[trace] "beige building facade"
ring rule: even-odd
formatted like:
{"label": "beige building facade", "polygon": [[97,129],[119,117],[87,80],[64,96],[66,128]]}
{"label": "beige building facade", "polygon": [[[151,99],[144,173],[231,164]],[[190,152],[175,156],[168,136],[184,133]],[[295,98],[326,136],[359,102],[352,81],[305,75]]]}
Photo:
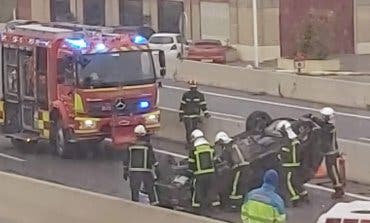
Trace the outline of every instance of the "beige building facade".
{"label": "beige building facade", "polygon": [[[219,39],[232,45],[237,48],[242,60],[253,60],[254,56],[253,39],[253,21],[252,0],[20,0],[16,1],[10,0],[0,0],[0,2],[8,2],[9,7],[15,7],[10,2],[17,2],[17,17],[27,19],[45,21],[56,20],[58,13],[70,13],[78,22],[91,24],[111,26],[120,25],[151,25],[157,32],[179,31],[179,18],[182,11],[186,13],[186,35],[188,39],[195,40],[205,38]],[[279,0],[258,0],[258,31],[259,53],[261,61],[280,58],[280,26],[279,21],[280,9]],[[359,54],[370,54],[370,33],[367,28],[370,23],[370,0],[354,0],[354,21],[355,52]],[[9,18],[5,14],[3,18]]]}

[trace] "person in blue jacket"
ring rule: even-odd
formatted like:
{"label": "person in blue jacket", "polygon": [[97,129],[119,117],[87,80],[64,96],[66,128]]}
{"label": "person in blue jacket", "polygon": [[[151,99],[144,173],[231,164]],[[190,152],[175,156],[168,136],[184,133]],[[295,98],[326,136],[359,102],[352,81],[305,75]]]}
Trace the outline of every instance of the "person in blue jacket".
{"label": "person in blue jacket", "polygon": [[265,223],[269,222],[284,223],[286,222],[286,212],[284,202],[282,198],[275,192],[279,184],[279,177],[277,171],[271,169],[266,171],[264,175],[263,182],[264,182],[262,186],[249,192],[245,197],[244,204],[242,205],[241,216],[243,223]]}

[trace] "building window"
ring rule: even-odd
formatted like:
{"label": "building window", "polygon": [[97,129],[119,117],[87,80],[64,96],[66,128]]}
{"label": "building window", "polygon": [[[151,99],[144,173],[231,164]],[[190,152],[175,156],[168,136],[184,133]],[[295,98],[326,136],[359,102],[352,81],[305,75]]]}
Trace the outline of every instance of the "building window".
{"label": "building window", "polygon": [[1,8],[0,19],[0,23],[5,23],[13,19],[13,10],[16,9],[17,5],[17,1],[13,1],[15,0],[11,1],[1,1]]}
{"label": "building window", "polygon": [[184,11],[184,7],[183,2],[179,1],[173,1],[163,0],[165,1],[160,1],[159,8],[158,7],[159,15],[159,31],[162,32],[179,33],[179,23],[181,15]]}
{"label": "building window", "polygon": [[105,26],[105,0],[83,0],[83,4],[84,24],[91,25]]}
{"label": "building window", "polygon": [[120,24],[126,26],[142,26],[143,24],[143,0],[120,0],[119,2],[120,20]]}
{"label": "building window", "polygon": [[68,22],[75,21],[74,15],[71,13],[70,6],[70,0],[50,0],[50,5],[51,21],[60,22]]}
{"label": "building window", "polygon": [[216,39],[226,41],[230,38],[230,24],[229,3],[217,2],[204,2],[202,1],[200,5],[201,15],[201,38],[206,39]]}

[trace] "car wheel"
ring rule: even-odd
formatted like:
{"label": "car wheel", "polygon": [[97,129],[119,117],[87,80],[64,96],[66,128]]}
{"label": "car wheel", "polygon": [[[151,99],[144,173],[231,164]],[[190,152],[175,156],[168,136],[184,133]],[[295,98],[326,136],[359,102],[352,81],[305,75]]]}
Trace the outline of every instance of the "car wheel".
{"label": "car wheel", "polygon": [[256,111],[251,114],[248,117],[246,121],[246,131],[252,131],[250,130],[260,131],[264,130],[271,122],[272,120],[271,116],[267,113],[262,111]]}

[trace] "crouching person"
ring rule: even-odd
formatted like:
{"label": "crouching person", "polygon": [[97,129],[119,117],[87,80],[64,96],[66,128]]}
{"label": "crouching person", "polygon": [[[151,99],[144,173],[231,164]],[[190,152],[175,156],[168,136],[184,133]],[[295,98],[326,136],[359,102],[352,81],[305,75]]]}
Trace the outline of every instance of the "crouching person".
{"label": "crouching person", "polygon": [[265,172],[263,180],[263,185],[259,188],[251,191],[245,196],[245,200],[243,206],[242,204],[241,217],[244,223],[268,223],[272,222],[281,223],[286,223],[286,213],[283,199],[278,195],[275,191],[279,184],[279,178],[278,173],[274,170],[269,170]]}

